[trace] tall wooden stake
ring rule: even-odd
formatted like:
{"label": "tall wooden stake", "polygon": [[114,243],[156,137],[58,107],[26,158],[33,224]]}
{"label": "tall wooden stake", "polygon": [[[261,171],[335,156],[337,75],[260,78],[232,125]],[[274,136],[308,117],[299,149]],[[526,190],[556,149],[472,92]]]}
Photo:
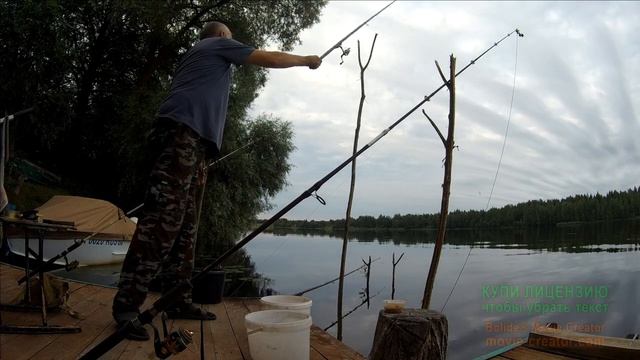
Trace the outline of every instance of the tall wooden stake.
{"label": "tall wooden stake", "polygon": [[[355,158],[351,165],[351,182],[348,202],[345,219],[345,227],[342,250],[341,257],[340,278],[339,283],[337,305],[337,339],[342,341],[342,320],[343,318],[342,311],[344,280],[344,276],[346,264],[346,256],[347,250],[349,229],[352,205],[355,186],[356,163]],[[360,69],[361,96],[357,116],[357,121],[354,138],[353,149],[353,155],[358,151],[358,142],[363,106],[365,98],[364,73],[370,62],[375,43],[378,34],[375,34],[368,59],[365,65],[362,64],[360,53],[360,43],[358,40],[358,58]]]}
{"label": "tall wooden stake", "polygon": [[[435,122],[423,111],[444,145],[446,154],[441,207],[436,241],[422,301],[422,309],[405,309],[398,313],[392,313],[381,310],[379,314],[371,352],[368,358],[372,360],[442,360],[446,359],[448,335],[448,322],[444,314],[428,309],[443,243],[445,238],[450,192],[452,165],[452,156],[454,145],[455,106],[455,70],[456,58],[451,54],[450,59],[450,80],[446,79],[438,63],[436,62],[439,74],[450,92],[450,106],[447,138],[445,139]],[[394,253],[392,259],[394,267],[392,287],[392,299],[395,295],[395,268],[397,264]]]}
{"label": "tall wooden stake", "polygon": [[424,292],[422,303],[422,309],[428,309],[430,304],[431,297],[442,247],[445,237],[449,203],[452,166],[452,157],[454,145],[455,105],[455,71],[456,59],[452,54],[450,57],[450,74],[449,81],[446,80],[437,62],[436,63],[441,76],[447,85],[450,93],[449,112],[448,120],[449,120],[447,137],[446,141],[442,136],[434,122],[423,112],[427,117],[438,133],[445,147],[446,154],[445,161],[445,167],[441,206],[437,235],[432,258]]}

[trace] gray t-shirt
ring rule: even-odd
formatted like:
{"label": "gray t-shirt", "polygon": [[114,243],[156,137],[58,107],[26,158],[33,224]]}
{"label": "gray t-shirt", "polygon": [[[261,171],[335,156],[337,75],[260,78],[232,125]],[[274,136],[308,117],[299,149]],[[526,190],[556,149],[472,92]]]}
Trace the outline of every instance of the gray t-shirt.
{"label": "gray t-shirt", "polygon": [[220,150],[226,117],[231,77],[231,64],[242,65],[255,48],[243,44],[235,40],[218,37],[202,39],[187,52],[179,64],[174,76],[169,94],[160,107],[157,116],[169,118],[189,126],[203,138],[213,143]]}

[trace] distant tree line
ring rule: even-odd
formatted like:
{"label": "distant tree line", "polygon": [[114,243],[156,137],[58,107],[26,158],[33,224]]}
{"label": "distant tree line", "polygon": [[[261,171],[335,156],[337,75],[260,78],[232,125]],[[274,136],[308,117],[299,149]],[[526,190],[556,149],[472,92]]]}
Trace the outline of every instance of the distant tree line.
{"label": "distant tree line", "polygon": [[[486,210],[469,210],[465,211],[457,210],[450,213],[448,219],[448,228],[487,228],[560,225],[581,222],[602,221],[640,217],[640,190],[637,186],[626,191],[611,191],[604,195],[576,195],[560,200],[534,200],[512,205]],[[351,219],[351,227],[363,229],[425,229],[436,228],[439,214],[397,214],[393,216],[381,215],[377,217],[366,215]],[[318,229],[330,231],[344,227],[344,219],[339,219],[323,221],[319,220],[294,220],[280,219],[272,226],[272,230],[285,229],[295,230]]]}

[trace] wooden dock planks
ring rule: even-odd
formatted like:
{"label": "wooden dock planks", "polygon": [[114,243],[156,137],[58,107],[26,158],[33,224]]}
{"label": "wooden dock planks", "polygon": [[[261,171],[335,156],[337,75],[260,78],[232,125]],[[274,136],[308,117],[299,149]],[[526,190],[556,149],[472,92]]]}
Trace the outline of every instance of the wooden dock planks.
{"label": "wooden dock planks", "polygon": [[214,338],[213,347],[214,359],[242,360],[243,358],[240,348],[237,344],[235,335],[225,307],[225,303],[219,303],[221,304],[209,305],[209,309],[217,316],[217,320],[207,322]]}
{"label": "wooden dock planks", "polygon": [[[8,338],[14,337],[10,344],[12,346],[6,350],[12,353],[20,351],[22,356],[26,359],[53,359],[59,353],[60,349],[66,349],[76,346],[85,336],[87,332],[83,333],[81,332],[72,337],[61,334],[43,335],[18,335],[6,334]],[[89,315],[96,314],[96,300],[108,295],[108,292],[90,287],[85,287],[80,290],[70,297],[69,307],[78,313],[82,317],[88,317]],[[74,318],[63,312],[53,313],[48,314],[48,323],[55,325],[64,325],[81,326],[86,320]],[[39,314],[30,313],[22,315],[35,319],[30,323],[40,324],[40,318]],[[21,321],[18,319],[10,322],[12,324],[24,324],[26,320]],[[29,344],[29,351],[23,351],[24,344]],[[3,312],[3,321],[6,319]]]}
{"label": "wooden dock planks", "polygon": [[345,346],[335,338],[315,325],[312,325],[311,330],[311,347],[320,353],[328,359],[360,360],[365,359],[362,355],[351,349]]}
{"label": "wooden dock planks", "polygon": [[241,299],[231,299],[224,301],[225,308],[238,346],[242,354],[244,359],[250,358],[249,346],[244,319],[245,315],[250,312]]}
{"label": "wooden dock planks", "polygon": [[576,358],[572,357],[568,357],[557,354],[550,353],[530,348],[525,345],[517,347],[503,354],[496,358],[497,359],[522,360],[571,360]]}
{"label": "wooden dock planks", "polygon": [[[112,333],[116,328],[111,316],[111,303],[116,289],[70,282],[71,295],[69,306],[80,314],[82,318],[74,318],[64,312],[48,313],[48,323],[54,325],[68,325],[81,326],[82,332],[75,334],[28,335],[18,334],[0,334],[0,359],[35,359],[39,360],[58,359],[76,359]],[[205,360],[251,360],[244,321],[244,317],[247,313],[264,309],[259,301],[252,298],[233,298],[224,300],[222,304],[202,305],[217,316],[216,321],[204,321]],[[312,326],[310,356],[311,360],[330,360],[334,359],[363,360],[362,356],[317,327]],[[145,359],[154,358],[153,341],[139,342],[124,340],[101,359],[114,360]],[[193,332],[193,342],[184,352],[172,357],[178,360],[199,360],[201,341],[200,321],[190,320],[168,320],[169,331],[181,327]],[[0,297],[4,303],[13,299],[20,290],[15,281],[24,274],[20,269],[0,263]],[[21,313],[1,311],[3,324],[21,325],[41,323],[40,313]],[[155,317],[154,324],[162,334],[161,317]],[[145,305],[150,305],[159,295],[151,293]],[[151,335],[153,329],[147,327]]]}
{"label": "wooden dock planks", "polygon": [[640,341],[628,339],[603,336],[586,333],[581,333],[565,330],[540,327],[530,332],[527,342],[516,344],[494,352],[481,358],[485,359],[534,360],[571,360],[575,359],[592,360],[633,360],[640,359]]}

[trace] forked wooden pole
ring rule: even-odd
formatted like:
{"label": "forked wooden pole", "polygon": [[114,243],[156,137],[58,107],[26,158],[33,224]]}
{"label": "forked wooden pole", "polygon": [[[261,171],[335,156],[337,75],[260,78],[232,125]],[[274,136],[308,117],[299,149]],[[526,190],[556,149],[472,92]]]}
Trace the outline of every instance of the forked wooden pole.
{"label": "forked wooden pole", "polygon": [[[356,173],[356,163],[355,159],[351,164],[351,178],[350,189],[345,219],[345,223],[343,243],[341,254],[341,260],[339,282],[337,305],[337,339],[342,341],[342,321],[343,317],[342,313],[344,285],[344,276],[346,265],[346,257],[348,245],[348,239],[353,199],[355,189]],[[360,72],[361,96],[357,116],[353,147],[354,156],[358,150],[358,144],[362,113],[364,102],[366,97],[365,90],[364,74],[371,60],[373,51],[377,37],[376,33],[372,43],[368,59],[363,66],[360,49],[360,43],[358,40],[358,57]]]}
{"label": "forked wooden pole", "polygon": [[[446,141],[444,141],[446,155],[445,160],[445,167],[442,196],[441,205],[437,235],[432,258],[422,301],[422,309],[428,309],[430,304],[431,297],[441,252],[445,237],[450,194],[453,149],[455,145],[454,140],[455,112],[455,71],[456,59],[452,54],[450,57],[450,77],[446,84],[449,90],[450,95],[448,125],[448,131]],[[442,135],[433,121],[429,119],[431,123],[442,139]],[[436,63],[441,74],[441,71]]]}

